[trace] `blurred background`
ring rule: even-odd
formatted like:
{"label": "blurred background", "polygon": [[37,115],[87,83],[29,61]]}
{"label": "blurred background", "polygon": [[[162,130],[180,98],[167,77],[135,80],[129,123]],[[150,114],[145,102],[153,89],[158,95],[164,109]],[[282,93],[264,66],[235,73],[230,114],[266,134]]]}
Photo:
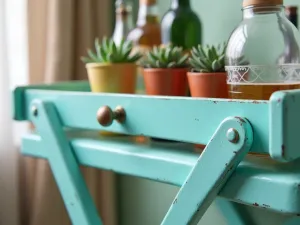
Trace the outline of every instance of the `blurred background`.
{"label": "blurred background", "polygon": [[[0,119],[1,123],[0,148],[0,224],[7,225],[51,225],[55,224],[60,225],[70,224],[66,211],[47,163],[43,160],[24,157],[19,155],[20,136],[29,130],[28,124],[15,124],[12,120],[11,92],[16,86],[41,83],[50,83],[68,80],[87,79],[86,70],[79,57],[86,53],[86,49],[93,45],[95,37],[111,36],[115,28],[115,2],[111,0],[0,0],[0,100],[1,104]],[[178,190],[176,187],[130,177],[106,173],[92,169],[82,168],[84,174],[92,194],[105,223],[109,225],[152,225],[160,223]],[[196,12],[202,23],[202,44],[213,44],[226,41],[233,30],[242,19],[242,14],[241,10],[242,0],[221,1],[217,0],[191,0],[192,9]],[[202,225],[213,223],[218,225],[227,224],[225,219],[217,208],[213,204],[201,222]],[[170,6],[171,0],[157,0],[158,17],[161,18]],[[139,0],[132,0],[133,18],[134,24],[137,19]],[[299,0],[284,0],[285,5],[293,5],[300,6]],[[270,221],[280,221],[284,219],[270,213]]]}

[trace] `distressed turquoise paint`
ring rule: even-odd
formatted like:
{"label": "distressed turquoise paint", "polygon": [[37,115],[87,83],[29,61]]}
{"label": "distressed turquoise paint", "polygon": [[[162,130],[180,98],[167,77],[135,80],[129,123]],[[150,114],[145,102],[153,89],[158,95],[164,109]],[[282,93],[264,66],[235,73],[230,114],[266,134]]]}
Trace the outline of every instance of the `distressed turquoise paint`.
{"label": "distressed turquoise paint", "polygon": [[[152,143],[149,141],[142,143],[136,144],[135,139],[126,137],[106,138],[100,138],[97,132],[85,131],[71,131],[68,136],[71,145],[80,164],[97,168],[114,171],[118,173],[139,177],[174,185],[180,187],[183,185],[188,175],[197,161],[199,154],[195,152],[193,146],[189,144],[174,144]],[[274,211],[278,213],[289,214],[296,214],[300,213],[300,175],[299,177],[300,165],[299,160],[291,163],[281,163],[273,161],[266,157],[257,157],[249,155],[243,162],[241,162],[222,190],[219,194],[222,198],[261,209]],[[30,156],[43,158],[47,157],[40,136],[31,134],[25,137],[22,142],[22,153]],[[218,153],[216,153],[214,157],[218,157]]]}
{"label": "distressed turquoise paint", "polygon": [[[184,185],[188,176],[197,166],[198,154],[191,152],[191,145],[181,143],[177,148],[173,148],[171,144],[154,144],[150,142],[138,145],[132,142],[133,137],[128,137],[108,139],[98,139],[89,135],[88,137],[77,136],[76,132],[70,128],[97,130],[105,130],[133,135],[143,135],[194,143],[203,143],[207,144],[224,119],[228,117],[238,116],[247,118],[251,124],[254,134],[254,140],[252,152],[269,152],[268,143],[274,146],[275,158],[279,161],[295,159],[299,157],[297,149],[298,143],[296,135],[284,135],[295,130],[299,120],[297,113],[286,113],[285,108],[298,110],[297,102],[300,98],[298,91],[276,93],[272,98],[271,102],[265,101],[239,101],[211,99],[203,99],[137,96],[131,95],[97,94],[86,92],[67,91],[67,89],[89,91],[86,84],[82,83],[77,87],[71,83],[67,84],[54,85],[54,90],[49,86],[36,86],[17,89],[15,93],[15,120],[30,120],[35,122],[36,118],[31,115],[31,106],[36,100],[49,102],[49,110],[56,125],[52,128],[57,139],[53,139],[46,128],[36,124],[40,135],[31,135],[23,140],[23,153],[37,157],[48,158],[51,165],[50,142],[60,143],[69,146],[60,131],[53,128],[69,127],[68,132],[71,146],[76,158],[82,164],[172,184],[179,186]],[[216,192],[222,197],[232,201],[270,211],[274,211],[287,215],[298,215],[300,211],[299,206],[300,167],[299,160],[284,164],[265,158],[249,156],[236,169],[220,193]],[[119,105],[125,107],[127,118],[124,124],[114,123],[110,128],[103,128],[97,123],[96,112],[102,105],[109,105],[112,109]],[[287,147],[284,155],[278,156],[277,140],[283,140]],[[275,125],[279,130],[274,131],[274,127],[269,124],[275,118],[283,121]],[[224,142],[220,137],[213,140],[223,146]],[[211,152],[216,158],[225,152]],[[199,198],[201,203],[206,203],[208,199]],[[282,99],[283,105],[278,104],[278,96]],[[219,165],[210,162],[212,167]],[[203,211],[204,207],[200,209],[202,217]],[[225,130],[222,138],[226,138]],[[48,117],[48,126],[51,126]],[[226,158],[220,157],[220,161]],[[210,169],[206,173],[214,171]],[[59,145],[55,146],[61,150]],[[211,193],[207,188],[206,192]]]}
{"label": "distressed turquoise paint", "polygon": [[[37,86],[16,89],[15,94],[15,119],[20,120],[26,120],[30,111],[30,103],[36,98],[43,100],[52,100],[55,105],[58,109],[65,127],[73,127],[82,129],[105,130],[133,135],[141,135],[176,140],[185,142],[207,144],[210,138],[223,119],[230,116],[245,117],[250,121],[254,131],[254,143],[251,151],[259,153],[269,153],[270,148],[271,156],[280,161],[291,161],[300,157],[300,153],[296,146],[300,145],[300,140],[295,131],[300,124],[300,122],[297,112],[300,108],[295,100],[300,99],[300,91],[280,92],[273,95],[270,101],[245,101],[221,99],[212,99],[168,97],[153,97],[138,95],[100,94],[96,94],[89,92],[75,91],[71,92],[67,89],[76,90],[76,88],[87,91],[89,86],[83,83],[66,84],[60,86],[56,84],[53,91],[48,90],[51,86]],[[98,109],[104,105],[108,105],[113,109],[120,105],[125,108],[127,114],[127,118],[124,124],[114,123],[111,127],[107,128],[101,127],[96,120],[96,114]],[[286,100],[291,109],[283,115],[282,113],[286,111]],[[62,89],[62,87],[67,88],[63,91],[57,91],[58,87]],[[197,134],[201,128],[201,135]],[[277,118],[285,118],[282,120]],[[188,132],[184,128],[188,128]]]}
{"label": "distressed turquoise paint", "polygon": [[[166,206],[170,201],[169,195],[170,189],[175,191],[168,186],[152,183],[142,180],[125,177],[121,179],[121,190],[120,194],[123,199],[128,200],[127,196],[129,193],[132,198],[123,205],[122,217],[125,222],[121,225],[140,225],[142,220],[144,225],[156,225],[159,218],[163,217],[161,211],[167,210]],[[213,44],[224,41],[228,39],[232,31],[242,19],[242,15],[241,8],[242,0],[231,0],[227,1],[217,0],[190,0],[193,8],[201,19],[203,26],[203,44]],[[216,225],[231,225],[231,223],[226,223],[220,213],[213,206],[205,219],[206,220],[199,223],[199,225]],[[253,214],[253,210],[249,208],[252,217],[261,217],[261,220],[253,224],[262,225],[266,225],[267,221],[273,225],[282,225],[280,216],[276,214],[263,213],[258,215]],[[170,5],[170,0],[159,0],[158,3],[160,16],[162,16],[166,11]],[[284,0],[284,5],[296,5],[300,7],[300,3],[299,0]],[[139,219],[133,220],[128,212],[134,212],[138,211]],[[152,201],[152,205],[141,207],[139,206],[143,204],[143,202]],[[159,196],[159,200],[155,201],[152,196]],[[124,188],[130,186],[131,190]],[[142,218],[148,218],[145,222]],[[139,196],[134,193],[140,192]],[[299,25],[300,23],[300,16],[299,18]]]}
{"label": "distressed turquoise paint", "polygon": [[270,153],[273,158],[285,162],[290,161],[300,156],[299,145],[300,147],[299,139],[299,135],[300,119],[299,115],[300,109],[300,93],[297,89],[292,91],[279,92],[272,95],[270,106],[271,113],[270,116],[270,131],[271,135],[270,144]]}
{"label": "distressed turquoise paint", "polygon": [[[268,153],[269,138],[268,123],[269,109],[267,101],[238,101],[214,99],[178,98],[140,96],[132,95],[104,94],[98,94],[78,92],[56,91],[34,90],[24,89],[24,101],[20,101],[16,104],[17,112],[21,111],[21,116],[16,115],[15,118],[20,120],[27,119],[30,112],[30,102],[36,98],[43,100],[52,100],[55,105],[58,109],[65,127],[74,127],[84,129],[105,130],[135,135],[142,135],[195,143],[201,143],[206,144],[224,118],[232,116],[244,117],[249,119],[255,132],[254,135],[255,142],[251,151]],[[125,124],[114,123],[111,127],[107,128],[102,127],[97,123],[96,116],[97,109],[104,105],[108,105],[113,109],[120,105],[126,109],[127,117]],[[198,134],[201,130],[201,135]]]}
{"label": "distressed turquoise paint", "polygon": [[218,198],[216,201],[218,207],[220,208],[223,215],[228,224],[241,225],[250,225],[255,224],[255,223],[248,212],[242,207],[238,204],[234,203],[222,198]]}
{"label": "distressed turquoise paint", "polygon": [[64,133],[63,128],[56,110],[54,104],[50,102],[42,102],[37,100],[33,103],[31,108],[35,107],[35,113],[30,116],[41,136],[43,141],[40,149],[44,150],[59,189],[72,222],[75,225],[102,225],[101,221],[96,208],[94,204],[80,170],[79,164],[77,162],[72,150]]}
{"label": "distressed turquoise paint", "polygon": [[[253,141],[253,135],[251,126],[245,119],[239,118],[228,118],[222,122],[190,172],[178,193],[163,221],[162,225],[185,224],[197,224],[214,200],[226,182],[238,165],[249,151]],[[236,129],[236,136],[237,143],[232,143],[227,139],[226,134],[229,129]],[[218,157],[215,157],[215,152],[219,152]]]}
{"label": "distressed turquoise paint", "polygon": [[294,218],[290,218],[285,221],[283,225],[299,225],[300,223],[300,218],[298,217],[292,217]]}
{"label": "distressed turquoise paint", "polygon": [[26,117],[24,109],[28,106],[23,104],[26,102],[24,97],[25,97],[24,93],[29,89],[48,90],[52,90],[71,91],[75,91],[86,92],[90,91],[90,87],[88,82],[84,81],[74,81],[72,82],[65,82],[57,83],[49,85],[45,84],[35,85],[26,86],[22,87],[17,87],[13,93],[13,97],[14,101],[13,110],[14,119],[17,120],[26,120]]}

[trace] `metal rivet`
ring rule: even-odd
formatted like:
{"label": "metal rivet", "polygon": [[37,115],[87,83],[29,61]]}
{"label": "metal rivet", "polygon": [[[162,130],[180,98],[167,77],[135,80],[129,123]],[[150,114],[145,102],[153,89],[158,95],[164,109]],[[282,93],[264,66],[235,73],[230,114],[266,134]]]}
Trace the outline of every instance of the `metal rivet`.
{"label": "metal rivet", "polygon": [[35,118],[38,114],[38,110],[36,106],[32,106],[31,111],[34,117],[35,115]]}
{"label": "metal rivet", "polygon": [[230,128],[227,132],[226,136],[227,136],[228,141],[232,142],[233,143],[237,143],[239,140],[239,134],[237,130],[232,128]]}

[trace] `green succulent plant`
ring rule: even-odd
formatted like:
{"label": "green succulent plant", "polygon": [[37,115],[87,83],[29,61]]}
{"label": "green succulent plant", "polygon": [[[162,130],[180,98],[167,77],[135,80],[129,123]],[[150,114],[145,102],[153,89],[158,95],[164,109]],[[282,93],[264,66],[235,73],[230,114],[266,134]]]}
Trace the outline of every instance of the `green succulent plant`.
{"label": "green succulent plant", "polygon": [[207,46],[197,45],[199,46],[193,48],[191,52],[191,56],[189,60],[193,72],[207,73],[220,72],[225,72],[225,53],[227,45],[226,43],[222,43],[224,44],[220,44],[216,47],[213,45],[205,45]]}
{"label": "green succulent plant", "polygon": [[167,46],[161,46],[157,47],[157,46],[153,47],[151,50],[147,52],[145,58],[142,60],[141,65],[145,68],[184,68],[188,67],[188,55],[184,53],[183,49],[180,47],[169,45]]}
{"label": "green succulent plant", "polygon": [[141,57],[142,56],[138,53],[132,54],[133,45],[131,41],[122,40],[122,42],[117,46],[113,40],[114,39],[109,39],[105,37],[103,37],[101,44],[99,38],[95,39],[94,46],[95,50],[93,51],[90,49],[87,50],[88,57],[81,57],[81,60],[85,63],[134,63],[138,61]]}

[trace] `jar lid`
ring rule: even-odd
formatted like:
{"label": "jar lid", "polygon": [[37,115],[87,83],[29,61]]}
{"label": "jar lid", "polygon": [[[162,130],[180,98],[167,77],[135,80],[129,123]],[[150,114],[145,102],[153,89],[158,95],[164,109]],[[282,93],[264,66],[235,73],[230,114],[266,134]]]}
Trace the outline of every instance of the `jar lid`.
{"label": "jar lid", "polygon": [[139,0],[140,4],[146,5],[149,6],[156,4],[156,1],[158,0]]}
{"label": "jar lid", "polygon": [[283,0],[244,0],[243,3],[243,7],[254,6],[270,6],[279,5],[283,5]]}

